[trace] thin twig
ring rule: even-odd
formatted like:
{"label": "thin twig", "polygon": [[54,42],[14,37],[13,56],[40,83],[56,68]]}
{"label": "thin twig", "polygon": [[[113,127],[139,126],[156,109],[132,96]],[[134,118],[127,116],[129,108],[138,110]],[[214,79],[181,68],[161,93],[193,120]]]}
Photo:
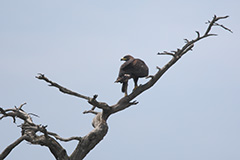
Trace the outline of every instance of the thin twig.
{"label": "thin twig", "polygon": [[161,53],[160,52],[156,54],[159,55],[169,55],[174,57],[177,56],[173,53],[171,53],[166,51],[165,51]]}
{"label": "thin twig", "polygon": [[44,74],[39,73],[38,76],[36,76],[37,79],[46,81],[46,82],[51,84],[48,86],[53,86],[57,88],[63,93],[75,96],[81,98],[88,100],[91,98],[87,96],[85,96],[76,92],[70,90],[50,80],[46,77],[45,78]]}
{"label": "thin twig", "polygon": [[91,113],[96,115],[100,112],[93,111],[95,110],[87,110],[89,111],[84,111],[83,114]]}
{"label": "thin twig", "polygon": [[27,104],[26,102],[22,104],[18,107],[18,110],[22,110],[22,107]]}
{"label": "thin twig", "polygon": [[68,142],[74,140],[82,141],[81,140],[83,139],[81,137],[77,137],[75,136],[68,138],[63,138],[58,135],[58,134],[51,132],[47,132],[47,134],[53,136],[57,139],[61,141]]}
{"label": "thin twig", "polygon": [[232,33],[234,32],[232,30],[228,28],[223,25],[217,24],[219,23],[214,23],[215,26],[217,26],[221,27],[226,30]]}

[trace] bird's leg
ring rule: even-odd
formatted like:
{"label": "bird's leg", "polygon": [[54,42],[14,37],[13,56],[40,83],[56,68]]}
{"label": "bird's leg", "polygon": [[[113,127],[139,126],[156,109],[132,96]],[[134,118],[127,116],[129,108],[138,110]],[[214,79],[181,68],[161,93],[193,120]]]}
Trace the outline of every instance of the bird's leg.
{"label": "bird's leg", "polygon": [[134,90],[138,87],[138,86],[139,85],[135,84]]}
{"label": "bird's leg", "polygon": [[126,79],[124,83],[123,81],[122,88],[122,92],[126,93],[125,94],[125,96],[127,96],[127,92],[128,82],[128,78],[127,81]]}
{"label": "bird's leg", "polygon": [[128,82],[126,82],[126,86],[124,91],[125,97],[128,96],[127,90]]}
{"label": "bird's leg", "polygon": [[134,90],[138,87],[137,82],[138,82],[138,78],[134,78],[134,85],[135,85],[133,90]]}

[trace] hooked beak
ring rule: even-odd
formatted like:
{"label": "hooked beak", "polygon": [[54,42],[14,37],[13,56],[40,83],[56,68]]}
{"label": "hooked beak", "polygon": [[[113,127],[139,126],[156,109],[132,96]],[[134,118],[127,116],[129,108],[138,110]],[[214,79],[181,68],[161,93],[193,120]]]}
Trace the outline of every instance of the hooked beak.
{"label": "hooked beak", "polygon": [[121,61],[126,61],[126,57],[125,59],[124,57],[119,60]]}

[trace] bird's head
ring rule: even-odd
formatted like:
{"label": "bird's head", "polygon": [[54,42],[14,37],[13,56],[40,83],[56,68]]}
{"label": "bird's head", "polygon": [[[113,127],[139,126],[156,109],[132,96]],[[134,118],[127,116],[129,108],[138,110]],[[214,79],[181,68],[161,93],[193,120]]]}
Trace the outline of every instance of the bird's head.
{"label": "bird's head", "polygon": [[127,61],[131,59],[132,59],[134,58],[130,55],[127,55],[125,56],[119,60],[123,61]]}

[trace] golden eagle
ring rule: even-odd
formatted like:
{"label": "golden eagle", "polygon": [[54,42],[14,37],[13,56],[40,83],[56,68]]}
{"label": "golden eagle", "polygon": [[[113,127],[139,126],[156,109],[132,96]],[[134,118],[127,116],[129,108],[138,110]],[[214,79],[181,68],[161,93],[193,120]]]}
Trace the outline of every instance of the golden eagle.
{"label": "golden eagle", "polygon": [[138,87],[137,82],[139,78],[148,76],[148,71],[149,73],[148,67],[145,63],[145,62],[140,59],[136,59],[130,55],[127,55],[122,58],[121,57],[121,61],[127,61],[121,65],[118,77],[116,81],[114,82],[118,82],[122,83],[122,92],[126,93],[125,94],[125,96],[127,96],[127,92],[128,80],[132,78],[133,78],[135,86],[134,89],[135,89]]}

